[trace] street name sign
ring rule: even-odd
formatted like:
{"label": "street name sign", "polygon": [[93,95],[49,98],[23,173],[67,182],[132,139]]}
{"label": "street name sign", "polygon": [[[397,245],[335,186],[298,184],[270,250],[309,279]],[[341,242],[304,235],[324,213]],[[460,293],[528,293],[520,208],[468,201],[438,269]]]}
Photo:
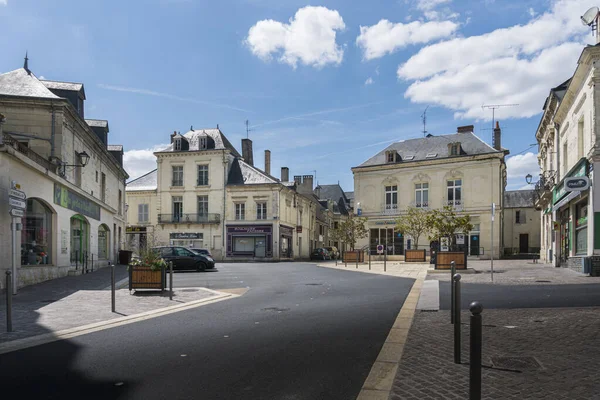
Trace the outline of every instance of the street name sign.
{"label": "street name sign", "polygon": [[14,217],[24,217],[24,211],[20,209],[19,209],[14,208],[10,210],[10,215]]}
{"label": "street name sign", "polygon": [[10,189],[9,192],[9,196],[14,198],[22,200],[26,200],[26,194],[22,191],[14,189]]}
{"label": "street name sign", "polygon": [[18,209],[22,209],[22,210],[26,209],[26,202],[21,200],[15,199],[11,197],[9,197],[9,204],[10,206]]}

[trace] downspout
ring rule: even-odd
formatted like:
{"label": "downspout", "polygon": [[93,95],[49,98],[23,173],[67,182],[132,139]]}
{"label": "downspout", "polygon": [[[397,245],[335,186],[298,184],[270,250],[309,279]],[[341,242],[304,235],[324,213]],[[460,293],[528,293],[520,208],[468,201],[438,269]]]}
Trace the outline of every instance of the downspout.
{"label": "downspout", "polygon": [[226,150],[223,150],[223,166],[224,174],[223,197],[223,207],[222,230],[222,260],[225,260],[226,252],[226,246],[225,242],[226,238],[226,229],[225,225],[226,217],[226,202],[227,180],[227,169]]}
{"label": "downspout", "polygon": [[[555,267],[560,267],[559,259],[560,255],[559,253],[560,247],[560,237],[556,237],[561,234],[554,231],[554,221],[557,221],[557,212],[553,208],[553,202],[554,196],[551,196],[550,205],[552,208],[551,235],[552,241],[552,248],[553,252],[552,257],[552,261]],[[559,179],[559,173],[561,169],[560,162],[560,148],[559,150],[560,125],[555,122],[555,135],[554,139],[556,159],[556,169],[554,187],[558,183]]]}
{"label": "downspout", "polygon": [[51,147],[51,152],[50,159],[54,161],[55,153],[55,111],[53,102],[51,102],[52,126],[51,124],[51,141],[50,139]]}

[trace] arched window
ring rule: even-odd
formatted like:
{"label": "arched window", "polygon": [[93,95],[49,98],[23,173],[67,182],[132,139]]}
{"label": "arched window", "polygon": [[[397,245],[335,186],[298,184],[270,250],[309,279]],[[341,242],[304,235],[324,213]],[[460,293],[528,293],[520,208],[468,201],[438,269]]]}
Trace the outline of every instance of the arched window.
{"label": "arched window", "polygon": [[23,228],[21,232],[21,265],[44,265],[52,263],[52,210],[43,202],[35,198],[29,198],[27,201],[26,211],[23,219]]}
{"label": "arched window", "polygon": [[110,235],[109,228],[103,224],[98,227],[98,259],[103,260],[108,259],[109,255],[109,250],[108,246],[110,242],[109,237],[109,233]]}

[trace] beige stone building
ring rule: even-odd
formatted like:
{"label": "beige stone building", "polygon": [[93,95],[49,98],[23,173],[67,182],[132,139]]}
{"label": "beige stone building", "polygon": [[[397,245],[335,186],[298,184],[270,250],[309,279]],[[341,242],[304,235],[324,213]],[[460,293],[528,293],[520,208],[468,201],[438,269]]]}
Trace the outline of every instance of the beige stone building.
{"label": "beige stone building", "polygon": [[[19,287],[81,271],[86,261],[88,269],[101,267],[116,259],[125,231],[124,205],[126,173],[122,166],[123,147],[108,145],[108,121],[85,119],[84,108],[86,98],[83,84],[40,80],[29,70],[26,59],[25,67],[0,75],[0,113],[3,117],[0,130],[0,258],[7,261],[0,265],[0,270],[11,267],[11,258],[16,265],[16,280]],[[13,245],[11,222],[18,229]]]}
{"label": "beige stone building", "polygon": [[506,191],[504,197],[503,217],[504,225],[504,244],[503,256],[531,255],[531,256],[540,254],[540,242],[541,236],[540,231],[541,213],[535,209],[534,200],[535,190],[520,190],[516,191]]}
{"label": "beige stone building", "polygon": [[287,176],[278,179],[270,175],[270,151],[265,151],[265,172],[253,165],[252,142],[248,139],[242,139],[242,156],[218,128],[191,130],[183,135],[172,133],[169,147],[155,153],[157,160],[157,169],[128,183],[127,189],[128,219],[127,236],[131,247],[135,249],[148,244],[157,245],[171,244],[208,249],[217,260],[274,260],[308,258],[310,250],[312,221],[311,215],[315,212],[311,201],[298,193],[294,182],[288,182]]}
{"label": "beige stone building", "polygon": [[[359,242],[359,246],[368,247],[374,253],[378,244],[385,245],[390,256],[401,256],[408,247],[414,248],[413,238],[407,237],[402,233],[394,230],[394,220],[410,206],[424,208],[440,208],[448,204],[461,214],[469,214],[474,227],[471,232],[465,232],[456,242],[461,246],[468,246],[469,255],[489,259],[492,248],[497,258],[502,246],[502,218],[504,193],[506,182],[506,167],[504,159],[508,151],[501,148],[501,133],[499,128],[494,130],[495,146],[490,146],[473,134],[473,126],[458,127],[458,133],[438,136],[428,135],[424,138],[408,140],[392,144],[352,170],[354,175],[354,209],[357,214],[368,218],[369,237]],[[494,239],[492,243],[492,203],[495,203]],[[429,241],[425,238],[420,238],[419,248],[429,248]]]}

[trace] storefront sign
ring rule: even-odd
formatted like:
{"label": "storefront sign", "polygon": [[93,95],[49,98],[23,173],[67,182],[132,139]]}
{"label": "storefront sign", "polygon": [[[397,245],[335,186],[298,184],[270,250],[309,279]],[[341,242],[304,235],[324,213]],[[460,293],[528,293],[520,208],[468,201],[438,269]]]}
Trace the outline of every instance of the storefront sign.
{"label": "storefront sign", "polygon": [[268,226],[227,226],[227,233],[238,234],[261,234],[272,233],[272,226]]}
{"label": "storefront sign", "polygon": [[203,239],[203,233],[170,233],[170,239]]}
{"label": "storefront sign", "polygon": [[396,224],[395,221],[377,221],[376,220],[375,225],[394,225]]}
{"label": "storefront sign", "polygon": [[100,206],[95,203],[59,184],[55,182],[54,187],[54,200],[55,204],[74,211],[94,219],[100,220]]}
{"label": "storefront sign", "polygon": [[67,254],[68,250],[68,231],[66,230],[61,230],[61,253],[63,254]]}
{"label": "storefront sign", "polygon": [[589,170],[588,166],[589,164],[586,158],[582,158],[572,169],[567,175],[567,178],[563,179],[563,181],[558,184],[553,191],[553,206],[564,197],[567,193],[566,189],[565,184],[566,179],[573,177],[587,177],[588,171]]}
{"label": "storefront sign", "polygon": [[285,236],[292,237],[293,235],[293,228],[281,225],[280,228],[280,232],[281,236]]}
{"label": "storefront sign", "polygon": [[130,227],[126,227],[126,233],[144,233],[147,231],[147,227],[133,226],[128,226]]}
{"label": "storefront sign", "polygon": [[564,189],[566,192],[575,191],[583,191],[587,190],[590,186],[590,181],[588,177],[582,176],[584,177],[570,177],[565,179],[564,184]]}
{"label": "storefront sign", "polygon": [[298,233],[302,233],[302,226],[297,226],[296,228],[296,232]]}

